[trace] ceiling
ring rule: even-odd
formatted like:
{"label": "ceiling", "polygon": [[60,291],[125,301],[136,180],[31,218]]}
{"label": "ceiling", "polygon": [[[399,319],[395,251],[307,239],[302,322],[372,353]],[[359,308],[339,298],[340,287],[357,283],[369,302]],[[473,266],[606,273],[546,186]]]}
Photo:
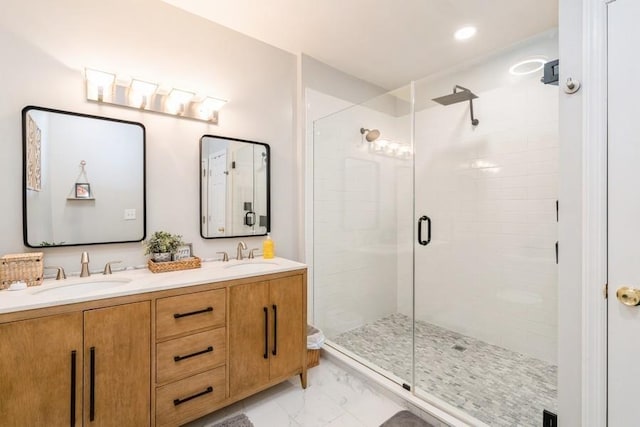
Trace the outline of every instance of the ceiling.
{"label": "ceiling", "polygon": [[[558,0],[233,0],[162,0],[168,3],[294,54],[304,53],[333,67],[389,90],[399,87],[411,81],[483,56],[557,26],[558,20]],[[457,28],[471,24],[479,28],[475,38],[462,42],[454,41],[453,34]]]}

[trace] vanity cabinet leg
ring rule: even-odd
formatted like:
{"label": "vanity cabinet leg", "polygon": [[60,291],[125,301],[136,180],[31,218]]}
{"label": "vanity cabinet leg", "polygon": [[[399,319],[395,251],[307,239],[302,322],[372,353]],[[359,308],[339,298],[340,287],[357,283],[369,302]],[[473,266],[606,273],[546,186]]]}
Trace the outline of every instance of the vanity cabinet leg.
{"label": "vanity cabinet leg", "polygon": [[300,379],[302,388],[305,389],[307,388],[307,369],[303,369],[303,370],[300,374]]}

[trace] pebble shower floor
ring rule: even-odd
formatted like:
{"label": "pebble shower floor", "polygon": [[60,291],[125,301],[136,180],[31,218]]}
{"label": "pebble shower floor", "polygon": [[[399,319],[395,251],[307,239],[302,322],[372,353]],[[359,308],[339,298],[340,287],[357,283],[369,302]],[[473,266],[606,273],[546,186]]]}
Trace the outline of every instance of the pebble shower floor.
{"label": "pebble shower floor", "polygon": [[[541,426],[543,409],[557,413],[557,367],[540,360],[468,337],[422,321],[416,321],[416,380],[418,388],[439,398],[461,409],[478,419],[492,426]],[[333,339],[335,343],[403,379],[411,378],[411,338],[411,318],[400,314],[393,314],[374,322],[341,334]]]}

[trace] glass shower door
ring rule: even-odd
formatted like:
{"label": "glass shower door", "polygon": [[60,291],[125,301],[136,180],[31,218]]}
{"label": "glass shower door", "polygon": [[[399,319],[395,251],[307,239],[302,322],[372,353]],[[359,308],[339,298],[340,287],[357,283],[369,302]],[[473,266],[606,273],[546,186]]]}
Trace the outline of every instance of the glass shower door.
{"label": "glass shower door", "polygon": [[[431,240],[427,246],[417,244],[415,254],[415,376],[416,393],[427,400],[438,399],[450,405],[452,411],[467,414],[492,426],[538,426],[542,424],[544,409],[556,413],[557,293],[556,243],[557,239],[558,87],[540,83],[541,71],[515,75],[509,73],[509,65],[543,53],[553,59],[557,54],[557,33],[550,32],[455,72],[416,82],[415,143],[416,217],[427,215],[431,221]],[[469,90],[460,96],[460,86]]]}

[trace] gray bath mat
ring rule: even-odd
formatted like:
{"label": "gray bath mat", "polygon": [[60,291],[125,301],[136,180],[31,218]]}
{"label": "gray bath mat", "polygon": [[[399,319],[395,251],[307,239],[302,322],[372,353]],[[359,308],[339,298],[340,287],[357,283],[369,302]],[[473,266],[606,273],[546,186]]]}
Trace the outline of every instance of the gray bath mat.
{"label": "gray bath mat", "polygon": [[234,416],[212,426],[213,427],[252,427],[254,426],[247,416],[244,414],[241,414]]}
{"label": "gray bath mat", "polygon": [[408,410],[404,410],[397,413],[383,423],[380,427],[433,427],[433,426],[415,415]]}

